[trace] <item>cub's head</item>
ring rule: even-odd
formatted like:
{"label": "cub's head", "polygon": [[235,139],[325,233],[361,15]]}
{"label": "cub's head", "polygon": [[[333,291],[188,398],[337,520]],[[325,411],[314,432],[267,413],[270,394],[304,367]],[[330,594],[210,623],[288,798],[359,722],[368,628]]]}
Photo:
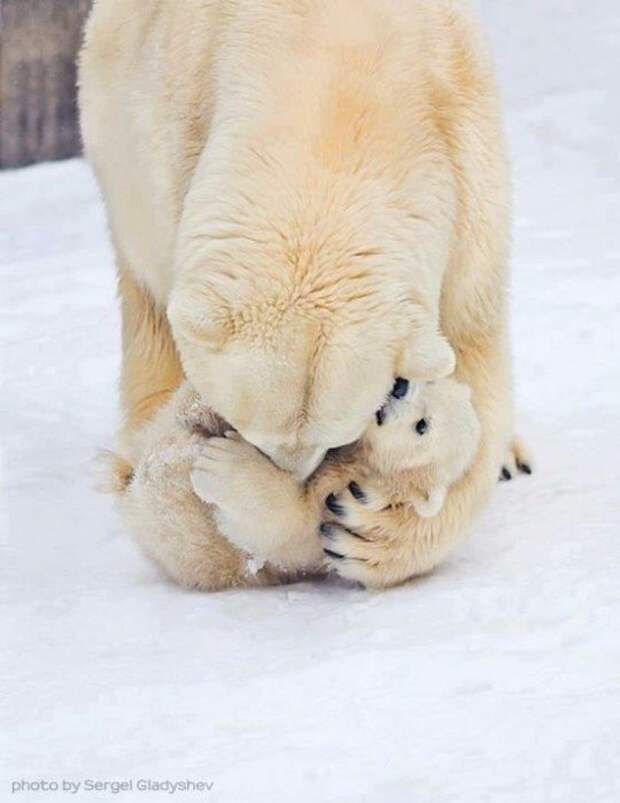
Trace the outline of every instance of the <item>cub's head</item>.
{"label": "cub's head", "polygon": [[364,436],[370,464],[381,473],[412,470],[419,467],[433,465],[457,474],[464,472],[473,459],[480,437],[479,421],[471,401],[471,392],[468,386],[451,379],[444,379],[423,383],[410,383],[403,379],[397,380],[388,401],[379,410]]}
{"label": "cub's head", "polygon": [[412,315],[406,301],[355,283],[314,285],[311,291],[291,290],[275,295],[272,288],[263,288],[228,276],[218,283],[213,277],[175,288],[168,313],[186,375],[204,400],[248,440],[270,457],[275,463],[303,480],[315,470],[328,450],[354,442],[362,435],[373,415],[389,393],[396,375],[405,373],[415,379],[416,371],[449,373],[453,366],[453,353],[443,344],[441,365],[416,367],[416,343],[411,341]]}

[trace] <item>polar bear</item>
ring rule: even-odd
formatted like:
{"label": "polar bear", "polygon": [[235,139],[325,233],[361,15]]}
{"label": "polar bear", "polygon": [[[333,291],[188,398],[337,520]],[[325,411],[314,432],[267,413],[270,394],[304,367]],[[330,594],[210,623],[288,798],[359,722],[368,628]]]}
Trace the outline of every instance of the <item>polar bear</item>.
{"label": "polar bear", "polygon": [[[509,178],[493,67],[476,20],[465,3],[454,0],[289,0],[154,1],[96,0],[89,22],[80,62],[80,105],[85,148],[102,189],[117,261],[123,332],[121,453],[134,454],[143,428],[188,378],[201,396],[244,437],[299,481],[311,475],[327,451],[358,440],[397,376],[418,381],[451,373],[449,343],[439,364],[420,366],[419,342],[446,337],[456,353],[456,379],[469,385],[482,430],[481,446],[465,478],[451,489],[440,514],[432,518],[368,511],[357,534],[376,541],[375,585],[388,585],[424,571],[439,562],[486,502],[512,435],[511,376],[506,296],[509,232]],[[440,322],[441,333],[423,329],[428,320]]]}

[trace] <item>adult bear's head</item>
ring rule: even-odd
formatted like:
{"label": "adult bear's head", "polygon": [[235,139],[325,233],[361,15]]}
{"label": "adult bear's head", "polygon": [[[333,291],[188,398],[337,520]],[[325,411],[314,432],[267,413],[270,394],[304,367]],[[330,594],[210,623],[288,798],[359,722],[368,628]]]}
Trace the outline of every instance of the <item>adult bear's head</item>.
{"label": "adult bear's head", "polygon": [[[404,210],[399,213],[378,182],[354,180],[344,172],[305,176],[293,166],[284,171],[288,179],[280,181],[268,171],[260,181],[260,164],[252,163],[250,190],[234,191],[235,181],[213,157],[194,181],[186,202],[176,254],[175,275],[167,312],[187,377],[203,398],[245,438],[269,456],[278,465],[301,478],[309,476],[329,450],[358,440],[392,389],[395,377],[430,379],[448,375],[454,369],[454,354],[437,330],[440,277],[436,264],[442,265],[446,256],[427,247],[414,249],[410,244],[435,242],[434,228]],[[256,197],[257,187],[263,187],[264,198]]]}
{"label": "adult bear's head", "polygon": [[[211,262],[209,270],[189,273],[175,286],[168,313],[186,374],[201,396],[247,440],[268,455],[276,464],[303,480],[315,470],[328,450],[354,442],[362,435],[374,413],[382,406],[398,375],[414,378],[432,378],[450,373],[454,364],[451,350],[433,329],[430,333],[431,351],[419,347],[429,332],[421,330],[419,312],[397,281],[358,263],[357,268],[305,279],[303,272],[285,275],[239,269],[231,272]],[[361,264],[368,255],[359,255]]]}

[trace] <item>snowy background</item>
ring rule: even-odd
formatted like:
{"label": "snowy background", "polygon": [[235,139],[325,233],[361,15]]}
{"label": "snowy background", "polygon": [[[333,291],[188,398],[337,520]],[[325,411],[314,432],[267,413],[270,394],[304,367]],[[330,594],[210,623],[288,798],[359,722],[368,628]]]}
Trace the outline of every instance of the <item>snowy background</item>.
{"label": "snowy background", "polygon": [[[620,304],[620,11],[615,0],[482,0],[483,12],[496,50],[507,109],[515,172],[516,206],[513,299],[519,426],[538,458],[536,476],[498,487],[494,502],[470,538],[441,570],[424,580],[380,595],[327,582],[211,596],[185,592],[169,584],[139,554],[118,524],[109,499],[93,493],[90,460],[97,449],[111,444],[115,428],[119,348],[113,272],[99,200],[89,170],[79,160],[0,174],[0,286],[2,478],[0,524],[8,545],[0,570],[6,577],[2,592],[3,658],[2,800],[70,799],[70,795],[23,792],[10,797],[10,780],[195,779],[215,783],[212,792],[174,794],[174,800],[432,803],[595,803],[620,801],[620,414],[619,308]],[[132,792],[117,799],[165,800],[166,794]],[[111,793],[82,793],[72,799],[112,800]]]}

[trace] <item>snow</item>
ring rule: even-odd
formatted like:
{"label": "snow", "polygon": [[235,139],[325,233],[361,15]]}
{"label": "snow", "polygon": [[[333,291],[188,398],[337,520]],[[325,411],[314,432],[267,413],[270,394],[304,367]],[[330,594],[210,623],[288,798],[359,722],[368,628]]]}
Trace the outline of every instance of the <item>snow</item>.
{"label": "snow", "polygon": [[[175,791],[174,799],[225,801],[356,801],[492,803],[611,803],[620,799],[620,643],[620,504],[620,362],[617,355],[620,308],[620,161],[617,83],[620,13],[614,0],[482,1],[483,11],[496,47],[515,163],[516,211],[513,301],[519,426],[537,455],[536,476],[498,487],[493,503],[469,539],[437,573],[423,580],[379,595],[329,582],[207,596],[183,591],[164,581],[121,530],[109,498],[93,493],[92,455],[113,442],[119,350],[113,271],[100,202],[88,169],[80,160],[0,174],[2,480],[0,522],[4,536],[3,644],[12,657],[2,664],[4,743],[3,799],[8,799],[12,781],[134,780],[134,789],[119,799],[156,801],[171,793],[138,790],[137,779],[212,781],[212,792]],[[20,791],[15,800],[114,799],[113,791],[86,791],[76,793]]]}

